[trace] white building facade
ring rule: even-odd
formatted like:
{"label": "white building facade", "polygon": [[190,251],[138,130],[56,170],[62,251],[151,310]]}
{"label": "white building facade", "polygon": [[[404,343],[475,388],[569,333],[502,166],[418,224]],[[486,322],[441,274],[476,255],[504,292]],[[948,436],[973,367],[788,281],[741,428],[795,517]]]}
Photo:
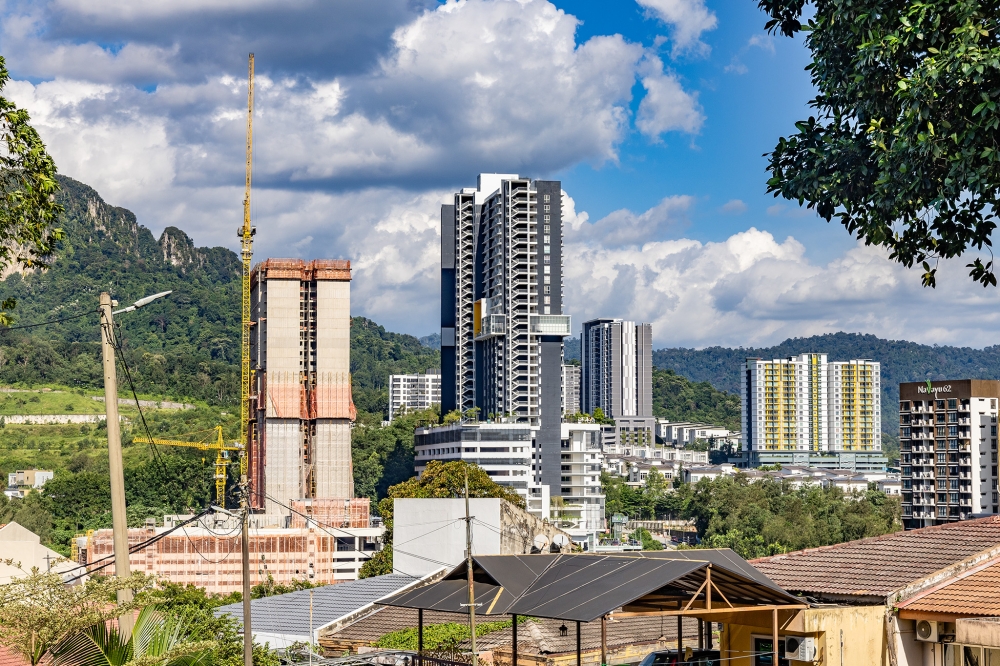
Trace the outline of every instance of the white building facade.
{"label": "white building facade", "polygon": [[389,418],[390,422],[402,410],[410,411],[425,410],[437,405],[441,406],[441,377],[440,370],[432,369],[425,373],[417,374],[390,375],[389,390]]}
{"label": "white building facade", "polygon": [[541,482],[537,474],[543,463],[542,446],[538,441],[539,428],[519,423],[489,423],[479,422],[417,429],[415,435],[415,472],[420,476],[431,460],[447,462],[460,460],[480,466],[496,483],[510,487],[525,498],[529,512],[539,518],[553,521],[580,543],[590,543],[604,526],[605,498],[601,490],[600,477],[603,460],[599,424],[561,424],[559,459],[559,483],[555,487]]}

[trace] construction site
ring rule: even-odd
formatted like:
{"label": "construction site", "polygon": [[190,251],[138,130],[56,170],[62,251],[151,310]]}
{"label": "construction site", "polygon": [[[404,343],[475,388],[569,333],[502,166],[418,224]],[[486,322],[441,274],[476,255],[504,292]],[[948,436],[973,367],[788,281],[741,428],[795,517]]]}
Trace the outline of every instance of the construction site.
{"label": "construction site", "polygon": [[[358,569],[380,546],[384,527],[371,525],[369,498],[354,498],[350,427],[356,418],[350,379],[350,261],[342,259],[268,259],[253,265],[253,239],[257,232],[250,219],[253,142],[253,54],[249,58],[245,195],[241,228],[242,302],[240,437],[225,442],[221,425],[200,439],[171,440],[137,436],[132,441],[157,446],[180,446],[215,452],[216,505],[221,509],[148,521],[146,527],[128,529],[129,567],[173,582],[198,585],[212,592],[234,592],[240,584],[241,529],[245,529],[251,558],[251,584],[270,582],[286,584],[299,579],[321,584],[357,579]],[[72,558],[80,564],[91,565],[114,554],[114,530],[99,530],[74,538]],[[225,511],[226,498],[236,496],[249,516],[246,529],[236,514]]]}

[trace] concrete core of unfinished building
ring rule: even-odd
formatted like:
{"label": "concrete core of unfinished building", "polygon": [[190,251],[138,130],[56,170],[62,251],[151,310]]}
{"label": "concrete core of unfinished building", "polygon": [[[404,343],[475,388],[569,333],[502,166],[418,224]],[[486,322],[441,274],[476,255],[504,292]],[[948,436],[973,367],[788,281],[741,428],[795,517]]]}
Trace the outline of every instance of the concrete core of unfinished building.
{"label": "concrete core of unfinished building", "polygon": [[250,359],[255,371],[254,393],[256,406],[249,444],[250,480],[255,509],[272,514],[289,514],[293,500],[347,498],[354,496],[349,426],[356,416],[350,385],[350,261],[342,260],[269,259],[255,266],[251,274],[251,315],[253,323]]}

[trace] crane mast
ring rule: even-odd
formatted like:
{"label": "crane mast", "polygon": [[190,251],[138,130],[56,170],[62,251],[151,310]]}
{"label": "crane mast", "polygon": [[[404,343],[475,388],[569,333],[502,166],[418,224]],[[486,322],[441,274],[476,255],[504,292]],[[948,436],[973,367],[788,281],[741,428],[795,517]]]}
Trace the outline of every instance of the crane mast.
{"label": "crane mast", "polygon": [[254,95],[254,55],[250,52],[248,68],[248,111],[247,118],[245,196],[243,203],[243,224],[239,232],[241,243],[242,277],[242,328],[241,351],[241,396],[240,441],[243,446],[243,452],[240,458],[240,469],[241,477],[244,481],[248,471],[248,463],[247,456],[250,443],[249,429],[251,410],[251,395],[252,377],[250,353],[251,320],[250,283],[253,238],[256,230],[251,223],[250,203],[252,174],[253,109]]}

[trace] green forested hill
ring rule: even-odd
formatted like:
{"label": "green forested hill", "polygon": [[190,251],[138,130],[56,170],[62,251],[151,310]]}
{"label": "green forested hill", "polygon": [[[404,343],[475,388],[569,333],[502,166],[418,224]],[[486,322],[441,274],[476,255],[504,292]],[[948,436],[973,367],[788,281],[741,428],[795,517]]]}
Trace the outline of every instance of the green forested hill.
{"label": "green forested hill", "polygon": [[668,369],[654,368],[652,390],[654,415],[674,421],[686,421],[705,422],[723,426],[735,431],[739,430],[741,402],[739,396],[717,390],[708,382],[694,382]]}
{"label": "green forested hill", "polygon": [[715,387],[739,395],[739,373],[741,365],[747,357],[780,358],[808,352],[828,353],[830,360],[839,361],[862,358],[879,361],[881,365],[883,431],[895,436],[898,425],[898,386],[899,382],[962,378],[1000,379],[1000,346],[977,349],[965,347],[931,346],[905,341],[884,340],[873,335],[841,333],[790,339],[772,347],[756,348],[736,348],[712,347],[701,349],[668,348],[654,351],[653,360],[657,367],[671,369],[679,374],[699,382],[708,382]]}

